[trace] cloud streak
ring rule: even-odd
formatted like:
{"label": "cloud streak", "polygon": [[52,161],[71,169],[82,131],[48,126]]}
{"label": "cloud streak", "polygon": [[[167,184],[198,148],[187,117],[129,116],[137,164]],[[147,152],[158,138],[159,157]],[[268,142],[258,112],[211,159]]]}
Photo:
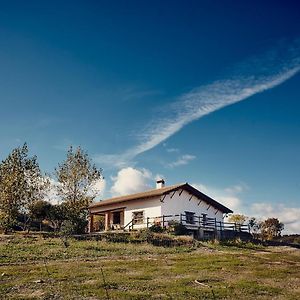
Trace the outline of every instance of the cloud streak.
{"label": "cloud streak", "polygon": [[168,167],[173,168],[184,165],[187,165],[188,163],[196,158],[196,156],[188,154],[184,154],[179,157],[175,161],[168,164],[167,165]]}
{"label": "cloud streak", "polygon": [[148,124],[144,132],[140,137],[137,145],[129,149],[124,153],[120,155],[99,155],[95,157],[96,161],[112,163],[116,166],[123,166],[137,156],[155,147],[176,133],[188,124],[218,110],[246,99],[254,95],[273,88],[283,83],[292,77],[300,71],[300,40],[296,40],[288,47],[284,45],[279,46],[260,56],[251,59],[238,65],[227,79],[219,80],[207,85],[196,88],[182,95],[172,104],[168,108],[162,116]]}

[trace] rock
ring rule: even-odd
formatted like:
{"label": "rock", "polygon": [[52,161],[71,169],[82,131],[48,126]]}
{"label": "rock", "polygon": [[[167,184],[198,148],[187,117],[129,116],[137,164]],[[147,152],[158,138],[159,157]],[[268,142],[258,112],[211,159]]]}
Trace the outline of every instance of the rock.
{"label": "rock", "polygon": [[39,279],[32,282],[36,283],[41,283],[45,282],[41,279]]}

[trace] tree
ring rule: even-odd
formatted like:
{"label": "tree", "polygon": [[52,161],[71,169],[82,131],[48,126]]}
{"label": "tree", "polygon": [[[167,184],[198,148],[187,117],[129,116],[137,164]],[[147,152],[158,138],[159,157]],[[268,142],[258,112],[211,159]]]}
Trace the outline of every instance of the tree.
{"label": "tree", "polygon": [[74,151],[72,145],[68,151],[66,160],[55,169],[55,173],[58,183],[57,188],[57,192],[66,207],[67,214],[66,219],[69,228],[73,227],[73,231],[78,233],[83,231],[87,224],[88,205],[93,201],[99,191],[95,187],[97,182],[103,179],[102,173],[102,169],[97,169],[88,156],[89,155],[79,147]]}
{"label": "tree", "polygon": [[241,230],[241,226],[246,222],[247,218],[245,215],[239,214],[233,214],[229,216],[228,221],[236,224],[237,229],[240,230]]}
{"label": "tree", "polygon": [[274,238],[275,237],[279,237],[281,234],[281,232],[284,228],[284,224],[280,222],[277,218],[269,218],[262,222],[261,221],[260,228],[261,234],[263,239],[270,240]]}
{"label": "tree", "polygon": [[45,219],[49,219],[50,217],[50,213],[52,208],[52,204],[50,202],[42,200],[38,200],[38,201],[32,204],[29,209],[29,214],[32,220],[36,220],[39,222],[40,226],[40,232],[42,228],[42,223]]}
{"label": "tree", "polygon": [[66,206],[63,202],[62,204],[56,204],[51,206],[47,217],[54,231],[58,231],[60,230],[63,223],[66,218],[67,213],[66,212]]}
{"label": "tree", "polygon": [[260,223],[255,217],[251,217],[248,221],[248,226],[249,224],[250,231],[254,238],[258,238],[259,234],[260,227]]}
{"label": "tree", "polygon": [[1,162],[0,167],[0,224],[5,233],[16,224],[18,214],[22,213],[25,217],[23,223],[25,230],[29,219],[27,214],[30,206],[36,201],[43,198],[49,185],[49,182],[47,178],[43,176],[39,167],[36,156],[30,157],[28,155],[28,148],[26,143],[21,147],[15,148],[8,156],[6,159]]}

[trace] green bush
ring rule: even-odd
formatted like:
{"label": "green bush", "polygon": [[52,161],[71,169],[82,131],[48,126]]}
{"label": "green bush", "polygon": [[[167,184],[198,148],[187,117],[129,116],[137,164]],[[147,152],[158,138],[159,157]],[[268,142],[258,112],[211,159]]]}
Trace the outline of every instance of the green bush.
{"label": "green bush", "polygon": [[168,224],[168,232],[169,232],[175,235],[187,235],[189,232],[187,228],[183,224],[178,222],[179,221],[170,221]]}
{"label": "green bush", "polygon": [[161,233],[165,231],[163,227],[159,224],[155,224],[153,225],[148,229],[152,232]]}

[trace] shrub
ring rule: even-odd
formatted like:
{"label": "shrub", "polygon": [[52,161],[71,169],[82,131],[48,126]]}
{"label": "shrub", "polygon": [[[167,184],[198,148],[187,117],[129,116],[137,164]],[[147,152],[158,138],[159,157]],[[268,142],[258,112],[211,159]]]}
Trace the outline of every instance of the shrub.
{"label": "shrub", "polygon": [[189,232],[187,228],[182,224],[177,221],[170,221],[168,225],[169,225],[168,230],[168,232],[173,233],[175,235],[187,235]]}
{"label": "shrub", "polygon": [[155,224],[153,225],[148,229],[152,232],[160,233],[164,232],[164,228],[161,228],[163,227],[159,224]]}

